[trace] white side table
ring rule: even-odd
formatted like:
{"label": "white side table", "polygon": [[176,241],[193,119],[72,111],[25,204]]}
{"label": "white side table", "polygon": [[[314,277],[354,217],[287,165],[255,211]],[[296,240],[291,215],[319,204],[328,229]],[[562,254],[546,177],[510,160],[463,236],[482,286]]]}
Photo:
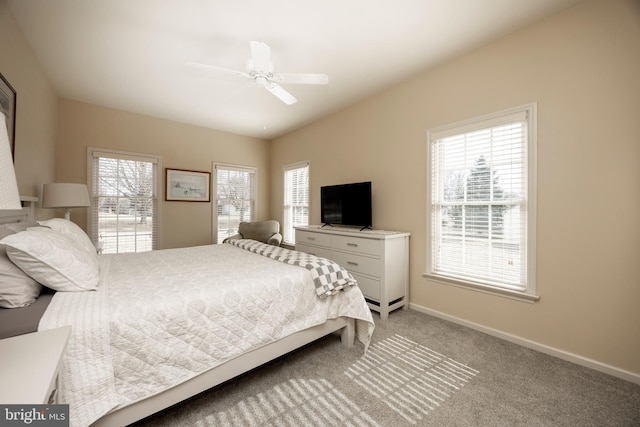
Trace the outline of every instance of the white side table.
{"label": "white side table", "polygon": [[0,401],[4,404],[50,404],[55,403],[58,373],[61,362],[71,331],[71,325],[58,328],[22,335],[0,340],[0,377],[2,384],[0,388]]}

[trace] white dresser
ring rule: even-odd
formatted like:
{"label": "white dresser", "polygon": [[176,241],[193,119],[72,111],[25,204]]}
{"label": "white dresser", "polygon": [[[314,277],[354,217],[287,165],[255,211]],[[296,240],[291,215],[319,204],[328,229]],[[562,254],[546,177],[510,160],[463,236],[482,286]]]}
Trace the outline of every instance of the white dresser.
{"label": "white dresser", "polygon": [[401,307],[408,308],[409,266],[409,233],[377,230],[361,230],[338,227],[305,226],[307,227],[296,227],[296,250],[333,260],[351,272],[363,293],[370,308],[380,313],[381,319],[387,319],[389,312]]}

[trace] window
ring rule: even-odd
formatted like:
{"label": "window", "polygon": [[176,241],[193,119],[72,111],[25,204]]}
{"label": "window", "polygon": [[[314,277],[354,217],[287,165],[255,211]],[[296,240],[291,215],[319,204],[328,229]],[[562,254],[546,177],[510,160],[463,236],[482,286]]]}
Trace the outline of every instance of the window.
{"label": "window", "polygon": [[426,276],[436,280],[497,293],[525,300],[535,300],[535,188],[536,104],[530,105],[431,130],[428,139],[428,176],[430,180],[428,199],[428,255]]}
{"label": "window", "polygon": [[295,244],[295,231],[294,227],[309,225],[309,166],[308,162],[284,166],[284,203],[283,242],[291,244]]}
{"label": "window", "polygon": [[103,253],[143,252],[158,249],[158,199],[159,189],[158,170],[160,166],[160,157],[151,155],[143,155],[90,148],[88,148],[90,194],[92,198],[91,207],[90,233],[92,240],[101,243]]}
{"label": "window", "polygon": [[214,215],[214,228],[215,232],[214,241],[221,244],[225,238],[238,233],[239,222],[246,222],[255,221],[255,178],[256,172],[254,168],[219,164],[214,164],[214,168],[216,177],[215,184],[216,203],[217,215]]}

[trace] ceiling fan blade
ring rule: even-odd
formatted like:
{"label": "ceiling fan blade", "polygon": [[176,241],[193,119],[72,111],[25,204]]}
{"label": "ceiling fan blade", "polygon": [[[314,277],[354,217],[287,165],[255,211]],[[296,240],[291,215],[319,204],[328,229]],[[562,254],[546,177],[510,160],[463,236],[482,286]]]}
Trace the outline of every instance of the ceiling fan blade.
{"label": "ceiling fan blade", "polygon": [[291,105],[297,102],[296,98],[280,86],[272,82],[267,82],[264,86],[266,89],[277,97],[283,102],[288,105]]}
{"label": "ceiling fan blade", "polygon": [[262,42],[254,41],[250,41],[252,57],[251,60],[252,67],[265,72],[270,72],[272,69],[271,56],[271,52],[270,48],[266,43]]}
{"label": "ceiling fan blade", "polygon": [[278,81],[282,83],[295,84],[314,84],[319,85],[328,84],[330,78],[325,74],[309,74],[287,73],[280,73],[275,75],[273,79]]}
{"label": "ceiling fan blade", "polygon": [[247,73],[240,71],[233,70],[221,67],[204,64],[192,62],[187,62],[186,65],[192,68],[200,69],[214,72],[218,74],[231,75],[241,77],[251,78]]}

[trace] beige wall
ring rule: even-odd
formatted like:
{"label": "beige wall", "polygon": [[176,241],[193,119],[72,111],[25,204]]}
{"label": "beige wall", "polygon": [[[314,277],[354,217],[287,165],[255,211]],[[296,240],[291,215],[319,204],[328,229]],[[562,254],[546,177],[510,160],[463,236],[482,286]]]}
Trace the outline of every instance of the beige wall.
{"label": "beige wall", "polygon": [[[640,371],[640,282],[638,266],[640,259],[640,24],[639,2],[594,0],[582,3],[566,11],[423,74],[320,121],[273,141],[271,153],[272,216],[282,219],[282,165],[302,160],[310,160],[312,223],[319,223],[319,186],[364,180],[373,180],[374,204],[374,228],[411,231],[410,301],[414,305],[439,312],[639,375]],[[537,289],[541,301],[531,304],[431,282],[423,277],[426,256],[425,215],[426,199],[426,131],[430,128],[528,103],[538,102],[538,172]]]}
{"label": "beige wall", "polygon": [[[0,0],[0,72],[17,92],[16,139],[14,163],[20,194],[40,197],[43,183],[52,182],[55,176],[55,135],[57,111],[57,97],[36,59],[23,33],[5,2]],[[53,214],[49,211],[41,211],[38,216],[43,219],[48,218]]]}
{"label": "beige wall", "polygon": [[[269,142],[261,140],[179,123],[68,100],[61,100],[59,104],[59,125],[56,163],[58,167],[57,180],[61,182],[87,182],[87,146],[158,155],[162,156],[162,178],[164,183],[164,167],[212,172],[212,161],[256,167],[258,176],[257,201],[257,219],[265,219],[270,210],[269,197]],[[161,211],[160,248],[180,247],[212,243],[212,203],[169,202],[161,200]],[[72,219],[81,226],[86,226],[86,210],[77,209],[72,212]]]}

